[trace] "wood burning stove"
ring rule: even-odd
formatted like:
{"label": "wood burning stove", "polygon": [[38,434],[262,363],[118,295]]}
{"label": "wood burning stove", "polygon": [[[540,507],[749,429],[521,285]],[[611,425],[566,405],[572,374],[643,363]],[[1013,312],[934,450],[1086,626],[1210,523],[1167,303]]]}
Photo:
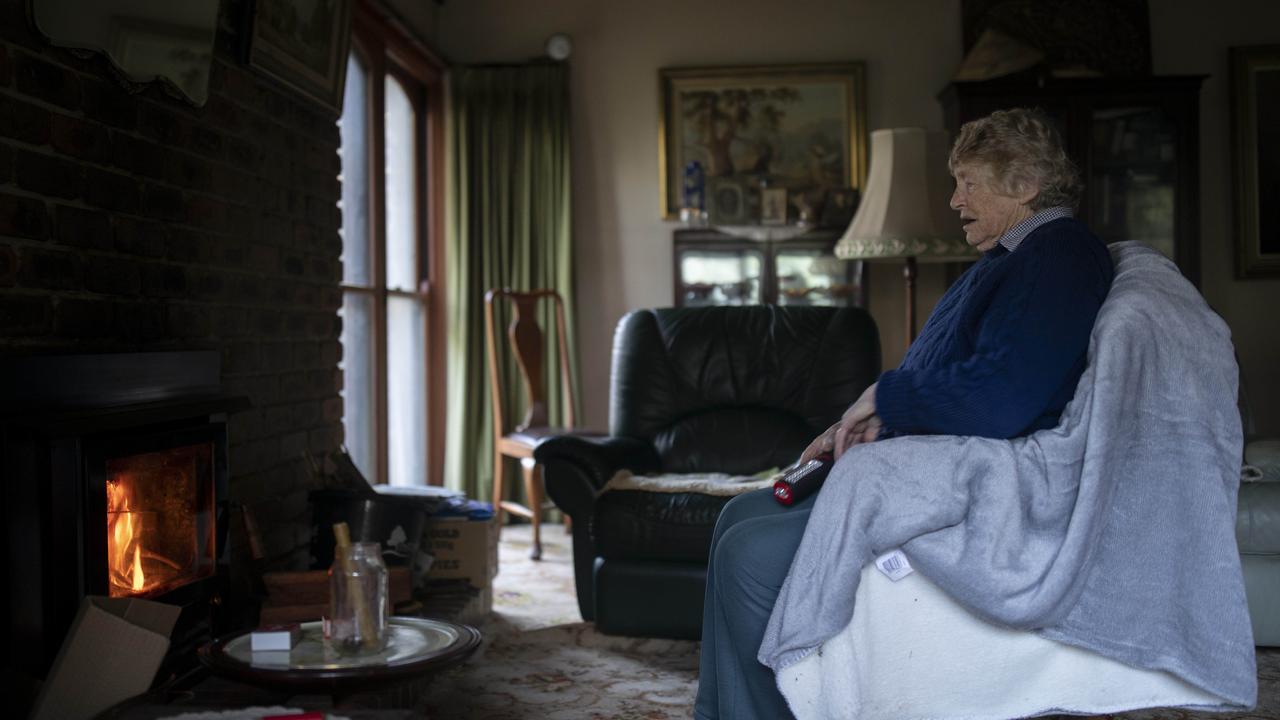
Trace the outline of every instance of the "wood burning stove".
{"label": "wood burning stove", "polygon": [[0,494],[6,531],[3,550],[9,582],[0,608],[9,619],[0,643],[7,648],[7,673],[39,678],[45,675],[84,596],[146,597],[183,608],[161,676],[177,672],[194,661],[196,647],[217,632],[213,618],[225,577],[227,454],[226,414],[247,406],[247,400],[224,393],[219,387],[219,357],[212,351],[13,358],[0,362],[0,467],[5,488]]}

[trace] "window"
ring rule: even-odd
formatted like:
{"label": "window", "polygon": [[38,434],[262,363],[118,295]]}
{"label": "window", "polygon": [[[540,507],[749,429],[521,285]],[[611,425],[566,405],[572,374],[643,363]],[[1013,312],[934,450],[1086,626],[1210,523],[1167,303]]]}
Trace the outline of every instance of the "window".
{"label": "window", "polygon": [[340,122],[343,294],[341,331],[345,444],[358,468],[371,481],[396,485],[439,484],[443,441],[443,311],[440,210],[442,202],[442,84],[440,64],[424,49],[388,23],[358,5],[353,22],[353,49],[348,62],[343,112]]}

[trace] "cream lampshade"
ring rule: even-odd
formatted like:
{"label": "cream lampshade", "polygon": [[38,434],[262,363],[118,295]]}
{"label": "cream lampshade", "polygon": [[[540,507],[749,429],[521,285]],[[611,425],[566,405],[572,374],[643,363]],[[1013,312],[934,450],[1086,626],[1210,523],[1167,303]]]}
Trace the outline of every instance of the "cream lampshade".
{"label": "cream lampshade", "polygon": [[965,242],[958,215],[948,207],[953,185],[947,169],[949,146],[947,133],[916,128],[877,129],[871,133],[869,177],[857,211],[849,227],[837,243],[833,254],[842,259],[868,261],[898,259],[905,261],[904,276],[906,287],[908,346],[915,336],[915,283],[917,262],[975,261],[979,254]]}

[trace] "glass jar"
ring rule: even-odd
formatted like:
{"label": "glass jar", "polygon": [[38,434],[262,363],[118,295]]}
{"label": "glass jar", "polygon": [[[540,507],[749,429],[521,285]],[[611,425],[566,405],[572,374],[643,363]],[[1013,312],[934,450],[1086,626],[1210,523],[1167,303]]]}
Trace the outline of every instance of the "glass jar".
{"label": "glass jar", "polygon": [[333,648],[343,654],[364,654],[380,652],[385,646],[386,637],[388,594],[388,572],[382,558],[379,544],[375,542],[358,542],[349,544],[345,555],[341,546],[335,548],[335,560],[330,572],[330,600],[329,639]]}

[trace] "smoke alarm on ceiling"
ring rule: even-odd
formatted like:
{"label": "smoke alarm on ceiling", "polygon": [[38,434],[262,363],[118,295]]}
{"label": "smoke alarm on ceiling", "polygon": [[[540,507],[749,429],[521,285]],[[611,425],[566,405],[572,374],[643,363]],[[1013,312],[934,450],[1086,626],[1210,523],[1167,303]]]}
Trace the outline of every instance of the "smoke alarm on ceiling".
{"label": "smoke alarm on ceiling", "polygon": [[562,61],[567,59],[570,55],[572,51],[572,43],[570,38],[567,34],[561,33],[555,33],[547,40],[546,47],[546,52],[547,56],[556,61]]}

